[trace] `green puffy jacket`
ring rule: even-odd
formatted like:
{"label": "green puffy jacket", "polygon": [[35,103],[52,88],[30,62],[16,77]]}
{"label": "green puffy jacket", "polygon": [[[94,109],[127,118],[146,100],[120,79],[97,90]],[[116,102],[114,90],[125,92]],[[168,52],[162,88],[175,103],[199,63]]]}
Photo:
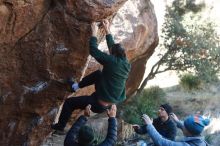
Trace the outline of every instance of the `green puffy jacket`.
{"label": "green puffy jacket", "polygon": [[[126,57],[117,57],[113,55],[110,55],[101,51],[98,49],[97,38],[95,37],[91,37],[90,40],[90,53],[99,63],[103,65],[102,76],[101,76],[99,85],[96,89],[96,91],[98,95],[101,100],[113,103],[118,103],[123,101],[126,99],[126,95],[125,86],[127,78],[128,78],[131,66],[128,61]],[[108,48],[110,48],[114,45],[114,41],[112,35],[108,34],[106,37]]]}

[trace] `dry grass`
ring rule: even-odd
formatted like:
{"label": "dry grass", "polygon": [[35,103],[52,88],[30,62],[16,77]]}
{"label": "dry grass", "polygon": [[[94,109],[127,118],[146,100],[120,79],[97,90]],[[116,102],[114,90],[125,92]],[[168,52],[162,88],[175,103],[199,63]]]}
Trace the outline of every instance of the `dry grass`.
{"label": "dry grass", "polygon": [[220,115],[220,106],[219,108],[220,102],[220,84],[216,86],[216,84],[214,85],[209,85],[209,87],[204,87],[203,90],[199,90],[195,92],[187,92],[183,90],[179,90],[179,88],[178,87],[174,87],[169,89],[166,89],[166,98],[171,105],[173,105],[175,113],[181,117],[184,117],[190,114],[193,114],[198,113],[213,116],[215,117]]}
{"label": "dry grass", "polygon": [[199,113],[212,119],[212,120],[209,126],[208,126],[203,134],[208,142],[212,144],[214,146],[218,143],[219,145],[220,140],[219,138],[220,128],[220,84],[219,82],[217,83],[204,86],[202,90],[200,90],[189,92],[185,91],[181,89],[177,86],[170,88],[166,89],[166,98],[171,105],[173,105],[174,112],[178,115],[180,119],[184,119],[187,116],[193,114]]}

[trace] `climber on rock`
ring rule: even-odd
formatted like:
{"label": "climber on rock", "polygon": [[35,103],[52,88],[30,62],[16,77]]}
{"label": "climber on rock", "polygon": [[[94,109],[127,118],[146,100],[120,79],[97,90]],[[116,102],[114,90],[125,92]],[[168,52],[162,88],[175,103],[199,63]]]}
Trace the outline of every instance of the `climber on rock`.
{"label": "climber on rock", "polygon": [[[90,117],[91,111],[91,105],[89,105],[85,108],[84,115],[80,116],[77,120],[72,126],[70,130],[69,130],[67,134],[64,142],[64,146],[79,146],[77,145],[84,146],[92,146],[94,141],[94,132],[92,128],[88,126],[85,126],[85,125],[87,121],[87,117]],[[111,109],[107,110],[107,114],[109,118],[108,121],[108,128],[107,135],[104,141],[97,145],[98,146],[112,146],[116,144],[117,136],[117,127],[116,112],[117,110],[116,105],[112,105]]]}
{"label": "climber on rock", "polygon": [[105,111],[110,108],[112,104],[116,104],[124,101],[126,98],[125,84],[129,74],[131,66],[127,60],[124,48],[119,44],[115,44],[112,36],[110,33],[110,28],[109,23],[106,19],[102,24],[106,33],[106,37],[107,45],[109,50],[109,54],[103,52],[98,49],[97,38],[98,27],[95,22],[91,24],[92,34],[89,44],[90,44],[90,55],[96,59],[103,67],[102,71],[98,70],[88,75],[82,79],[79,83],[75,83],[71,81],[68,82],[70,88],[72,92],[74,92],[81,88],[91,85],[95,84],[95,92],[88,96],[71,97],[65,100],[59,119],[58,123],[52,125],[52,129],[59,130],[63,131],[73,111],[77,109],[84,109],[89,103],[91,106],[91,110],[95,113],[101,113]]}

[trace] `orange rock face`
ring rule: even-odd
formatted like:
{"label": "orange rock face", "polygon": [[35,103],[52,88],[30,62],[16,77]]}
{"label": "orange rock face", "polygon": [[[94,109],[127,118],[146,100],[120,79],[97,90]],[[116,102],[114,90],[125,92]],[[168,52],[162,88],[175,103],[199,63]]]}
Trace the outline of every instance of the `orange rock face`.
{"label": "orange rock face", "polygon": [[[96,69],[97,65],[89,61],[88,41],[91,34],[90,25],[91,21],[100,21],[106,18],[111,19],[115,16],[112,27],[117,25],[118,10],[124,5],[127,0],[65,0],[61,1],[55,0],[0,0],[0,116],[0,145],[6,146],[8,145],[12,146],[25,145],[32,146],[39,145],[51,131],[50,126],[56,115],[60,105],[67,94],[64,88],[54,82],[54,80],[63,79],[73,75],[78,81],[86,73]],[[120,39],[120,33],[117,31],[113,32],[117,40],[122,42],[127,50],[127,54],[132,64],[132,70],[128,82],[128,95],[132,94],[141,82],[144,72],[146,62],[153,52],[158,41],[156,18],[149,0],[145,3],[150,6],[143,9],[144,11],[138,15],[137,22],[130,22],[138,24],[132,26],[134,32],[131,32],[122,39]],[[103,35],[102,30],[99,34],[100,42]],[[127,21],[131,18],[127,16]]]}

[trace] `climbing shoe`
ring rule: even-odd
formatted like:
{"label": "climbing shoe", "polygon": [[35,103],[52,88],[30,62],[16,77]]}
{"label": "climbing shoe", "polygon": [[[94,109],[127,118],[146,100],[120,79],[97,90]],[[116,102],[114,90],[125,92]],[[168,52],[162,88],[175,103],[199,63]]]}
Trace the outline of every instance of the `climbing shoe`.
{"label": "climbing shoe", "polygon": [[51,128],[54,130],[52,134],[59,135],[65,135],[66,133],[64,130],[64,128],[61,128],[58,123],[57,124],[53,124],[52,123]]}
{"label": "climbing shoe", "polygon": [[74,79],[73,78],[69,78],[66,80],[67,86],[67,91],[71,92],[73,92],[71,93],[76,92],[72,86],[75,82],[76,83]]}
{"label": "climbing shoe", "polygon": [[67,132],[58,130],[54,130],[56,131],[52,132],[52,135],[66,135]]}
{"label": "climbing shoe", "polygon": [[72,88],[72,86],[75,82],[76,83],[74,79],[75,78],[70,78],[66,79],[62,79],[56,80],[52,80],[50,81],[54,83],[58,86],[60,86],[58,87],[68,91],[69,92],[74,93],[72,92],[77,92],[73,89],[75,88]]}
{"label": "climbing shoe", "polygon": [[51,127],[54,131],[55,130],[64,131],[64,127],[63,129],[57,122],[56,124],[52,124]]}

